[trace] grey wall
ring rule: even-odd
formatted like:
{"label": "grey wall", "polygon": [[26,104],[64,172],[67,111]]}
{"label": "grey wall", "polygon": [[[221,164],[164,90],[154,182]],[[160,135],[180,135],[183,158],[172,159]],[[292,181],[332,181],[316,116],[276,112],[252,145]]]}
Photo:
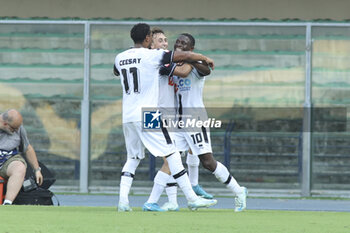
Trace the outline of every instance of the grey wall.
{"label": "grey wall", "polygon": [[104,18],[121,19],[130,17],[134,18],[139,17],[145,19],[170,18],[178,19],[203,18],[211,20],[225,18],[235,18],[239,20],[247,20],[257,18],[266,18],[272,20],[279,20],[288,18],[292,19],[297,18],[306,21],[316,19],[321,19],[344,20],[349,18],[350,1],[346,0],[273,0],[177,0],[173,1],[163,0],[54,0],[0,0],[0,17],[17,17],[21,18],[38,17],[60,18],[65,17],[76,17],[85,19],[98,18]]}

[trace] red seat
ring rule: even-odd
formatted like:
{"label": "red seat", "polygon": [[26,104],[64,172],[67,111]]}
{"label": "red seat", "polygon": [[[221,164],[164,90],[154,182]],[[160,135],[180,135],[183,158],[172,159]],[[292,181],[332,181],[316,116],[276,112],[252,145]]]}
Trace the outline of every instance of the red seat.
{"label": "red seat", "polygon": [[6,180],[0,176],[0,204],[2,204],[5,198],[4,189],[4,185],[6,185],[7,181],[8,180]]}

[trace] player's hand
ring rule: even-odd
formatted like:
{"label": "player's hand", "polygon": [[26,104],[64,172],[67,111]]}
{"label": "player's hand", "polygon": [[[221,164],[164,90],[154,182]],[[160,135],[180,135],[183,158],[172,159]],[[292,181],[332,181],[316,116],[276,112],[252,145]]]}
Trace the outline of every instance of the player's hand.
{"label": "player's hand", "polygon": [[209,68],[210,67],[213,71],[215,66],[214,64],[214,61],[211,59],[207,57],[206,60],[203,61],[208,64]]}

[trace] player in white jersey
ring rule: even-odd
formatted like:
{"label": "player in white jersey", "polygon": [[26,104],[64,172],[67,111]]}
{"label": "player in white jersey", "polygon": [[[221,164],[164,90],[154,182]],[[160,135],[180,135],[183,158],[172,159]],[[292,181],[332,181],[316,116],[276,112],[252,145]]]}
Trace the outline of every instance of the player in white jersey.
{"label": "player in white jersey", "polygon": [[[209,129],[203,127],[197,130],[193,129],[183,128],[183,133],[179,134],[174,134],[175,143],[178,150],[183,151],[189,148],[193,151],[194,155],[198,155],[199,158],[203,166],[214,174],[219,181],[225,184],[232,191],[235,196],[235,212],[243,211],[246,207],[246,203],[247,189],[239,185],[229,172],[227,168],[221,163],[214,159],[212,152]],[[205,79],[203,76],[198,73],[196,69],[193,69],[190,75],[186,78],[181,78],[179,77],[175,78],[177,85],[178,112],[180,116],[197,115],[196,118],[206,118],[206,113],[202,99],[202,95]],[[179,36],[174,47],[175,50],[192,51],[195,44],[194,38],[189,34],[186,33]],[[199,110],[201,114],[196,114]]]}
{"label": "player in white jersey", "polygon": [[[182,129],[184,133],[180,134],[183,138],[176,137],[174,142],[178,145],[186,145],[185,142],[187,142],[187,147],[191,148],[192,152],[199,157],[202,166],[214,174],[215,176],[220,182],[225,184],[227,188],[231,190],[235,196],[235,211],[238,212],[243,211],[246,207],[246,203],[247,189],[239,185],[223,164],[215,160],[212,153],[209,128],[206,128],[202,126],[202,127],[196,130],[183,127]],[[197,73],[195,68],[187,78],[178,77],[177,82],[177,88],[178,112],[181,118],[182,113],[186,118],[186,115],[195,115],[196,119],[201,118],[206,118],[206,113],[204,104],[202,99],[202,95],[205,79],[205,78]],[[175,51],[193,51],[195,43],[193,36],[187,33],[185,33],[180,35],[176,41],[174,48]],[[199,110],[202,114],[200,115],[197,113]],[[186,147],[181,149],[186,149]]]}
{"label": "player in white jersey", "polygon": [[[180,210],[177,201],[177,186],[175,179],[170,174],[168,164],[164,158],[164,163],[160,170],[157,173],[154,179],[154,184],[149,198],[143,207],[143,211],[165,211],[163,210],[175,211]],[[164,107],[168,113],[172,108],[174,112],[169,114],[176,115],[175,109],[176,105],[175,96],[175,87],[172,74],[165,77],[161,78],[161,82],[164,82],[163,88],[167,85],[168,91],[164,93],[160,99],[161,103],[160,106]],[[188,172],[191,184],[196,194],[208,199],[213,199],[213,196],[205,192],[198,184],[198,172],[199,160],[197,156],[190,155],[195,159],[188,158],[186,162],[188,166]],[[152,49],[160,49],[158,48],[167,49],[168,47],[168,43],[167,38],[164,33],[160,28],[154,28],[152,31],[153,36]],[[166,68],[164,69],[173,70],[174,75],[182,77],[186,77],[191,73],[193,66],[186,64],[188,65],[180,65],[173,67]],[[164,189],[165,188],[169,201],[160,208],[157,203]],[[198,67],[202,73],[210,74],[210,69],[206,66],[203,65]],[[171,137],[175,137],[176,132],[170,132]],[[168,95],[173,91],[174,95]],[[174,62],[171,66],[175,65]],[[170,70],[168,73],[171,74]]]}
{"label": "player in white jersey", "polygon": [[[185,52],[158,50],[153,50],[149,49],[152,40],[152,36],[149,24],[139,23],[132,28],[130,34],[134,42],[134,47],[117,55],[115,59],[114,70],[114,75],[121,75],[121,82],[123,90],[123,128],[127,153],[127,160],[122,170],[120,185],[120,193],[119,198],[118,211],[131,211],[129,203],[128,196],[136,169],[140,162],[144,157],[144,150],[145,146],[154,156],[166,157],[171,173],[184,193],[188,201],[189,208],[194,209],[215,205],[217,201],[204,199],[197,196],[192,189],[189,179],[182,164],[180,155],[175,146],[168,132],[161,124],[159,130],[151,131],[142,130],[142,107],[148,107],[157,108],[159,103],[160,83],[160,67],[163,65],[181,61],[205,61],[214,69],[214,62],[210,59],[200,54]],[[153,116],[155,119],[159,116],[158,110]]]}

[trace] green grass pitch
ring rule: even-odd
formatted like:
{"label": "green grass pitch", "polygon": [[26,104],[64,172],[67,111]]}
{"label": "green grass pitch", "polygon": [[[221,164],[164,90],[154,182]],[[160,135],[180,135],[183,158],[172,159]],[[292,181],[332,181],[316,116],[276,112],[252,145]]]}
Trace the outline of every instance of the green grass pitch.
{"label": "green grass pitch", "polygon": [[142,212],[140,208],[135,208],[133,212],[125,213],[118,213],[114,207],[64,207],[52,206],[48,207],[44,206],[0,206],[0,213],[1,221],[0,232],[17,233],[15,232],[42,233],[56,232],[69,233],[86,233],[90,232],[99,233],[121,232],[122,233],[136,233],[140,232],[144,233],[190,233],[194,232],[207,233],[219,233],[223,232],[234,233],[303,233],[341,233],[350,232],[350,213],[346,212],[276,211],[250,210],[236,214],[233,210],[213,209],[201,209],[197,211],[190,211],[187,209],[182,209],[178,212]]}

